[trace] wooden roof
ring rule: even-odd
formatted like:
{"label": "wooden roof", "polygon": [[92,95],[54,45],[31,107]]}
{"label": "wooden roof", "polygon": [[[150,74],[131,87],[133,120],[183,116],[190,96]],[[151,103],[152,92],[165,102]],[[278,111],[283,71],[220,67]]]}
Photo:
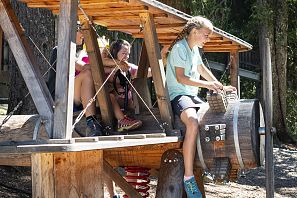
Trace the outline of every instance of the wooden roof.
{"label": "wooden roof", "polygon": [[[186,22],[191,16],[164,4],[154,0],[80,0],[80,5],[86,14],[91,17],[96,24],[107,27],[108,30],[115,30],[124,32],[130,34],[134,37],[139,38],[143,38],[143,34],[140,30],[141,22],[139,15],[141,13],[152,13],[156,26],[159,42],[164,45],[170,45],[177,35],[182,29]],[[245,51],[252,49],[252,45],[222,30],[215,28],[209,42],[205,44],[204,51],[209,52],[228,52],[232,50]],[[50,9],[55,14],[59,14],[59,0],[20,0],[28,5],[28,7],[35,8],[43,8]],[[79,15],[83,16],[82,12],[78,10]]]}

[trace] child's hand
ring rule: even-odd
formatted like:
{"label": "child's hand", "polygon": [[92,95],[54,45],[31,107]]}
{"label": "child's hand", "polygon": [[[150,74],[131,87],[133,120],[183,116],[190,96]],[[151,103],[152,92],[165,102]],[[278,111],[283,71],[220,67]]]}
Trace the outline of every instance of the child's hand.
{"label": "child's hand", "polygon": [[130,67],[128,62],[126,61],[121,61],[117,64],[119,64],[119,66],[123,72],[127,72],[128,71]]}
{"label": "child's hand", "polygon": [[237,92],[237,91],[236,87],[234,87],[230,85],[228,86],[223,86],[223,90],[226,92]]}
{"label": "child's hand", "polygon": [[220,82],[216,81],[210,81],[209,83],[208,81],[208,84],[207,88],[211,90],[212,90],[217,93],[221,93],[222,89],[223,91],[223,86]]}

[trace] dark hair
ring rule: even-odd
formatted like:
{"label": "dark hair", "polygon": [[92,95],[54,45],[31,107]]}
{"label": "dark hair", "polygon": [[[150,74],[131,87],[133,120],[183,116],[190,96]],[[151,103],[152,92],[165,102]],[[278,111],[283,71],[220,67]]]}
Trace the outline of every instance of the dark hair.
{"label": "dark hair", "polygon": [[120,50],[121,50],[123,44],[124,45],[130,47],[131,47],[130,43],[128,41],[121,39],[119,39],[111,43],[110,48],[110,52],[111,56],[115,59],[117,59],[117,55]]}

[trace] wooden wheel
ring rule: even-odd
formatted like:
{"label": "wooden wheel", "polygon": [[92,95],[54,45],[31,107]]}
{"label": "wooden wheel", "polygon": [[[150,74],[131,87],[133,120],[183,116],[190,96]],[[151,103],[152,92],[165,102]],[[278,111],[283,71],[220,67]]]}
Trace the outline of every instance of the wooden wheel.
{"label": "wooden wheel", "polygon": [[273,134],[275,130],[272,126],[273,105],[272,96],[272,79],[271,62],[271,58],[269,40],[267,37],[265,40],[264,66],[263,71],[263,83],[264,103],[264,107],[265,129],[265,160],[266,182],[266,197],[269,198],[273,198],[274,196],[274,175],[273,152]]}

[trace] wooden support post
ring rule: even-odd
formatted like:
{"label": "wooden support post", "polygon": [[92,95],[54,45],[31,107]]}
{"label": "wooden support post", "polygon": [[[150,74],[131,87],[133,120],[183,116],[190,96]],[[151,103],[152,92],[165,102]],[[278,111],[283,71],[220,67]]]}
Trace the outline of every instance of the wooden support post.
{"label": "wooden support post", "polygon": [[[143,42],[139,61],[138,66],[137,77],[138,78],[134,79],[134,85],[136,89],[141,96],[142,98],[149,108],[152,108],[152,104],[151,97],[147,81],[148,69],[148,64],[149,66],[148,59],[147,51],[146,49],[145,42]],[[138,96],[137,101],[137,102],[139,106],[139,111],[142,112],[147,110],[146,106],[144,104]]]}
{"label": "wooden support post", "polygon": [[40,71],[36,63],[32,50],[27,41],[23,31],[22,30],[16,16],[13,11],[11,5],[8,0],[0,0],[0,26],[3,31],[16,60],[25,82],[28,88],[38,112],[42,117],[44,119],[47,132],[50,137],[52,136],[53,120],[53,101],[51,96],[46,86],[45,82],[42,78]]}
{"label": "wooden support post", "polygon": [[60,9],[58,31],[58,39],[57,62],[56,74],[55,99],[54,126],[53,139],[70,139],[72,131],[73,104],[74,83],[75,67],[76,40],[76,30],[77,16],[78,0],[60,0]]}
{"label": "wooden support post", "polygon": [[0,25],[0,71],[4,70],[3,69],[2,62],[3,55],[2,57],[3,53],[3,31]]}
{"label": "wooden support post", "polygon": [[142,25],[144,23],[144,38],[148,55],[149,61],[151,67],[155,90],[156,92],[158,104],[162,121],[168,125],[164,126],[167,130],[173,129],[173,121],[174,119],[167,89],[164,68],[162,60],[157,36],[156,29],[153,17],[151,13],[141,13],[140,16]]}
{"label": "wooden support post", "polygon": [[183,154],[176,150],[168,150],[162,155],[159,174],[158,179],[158,183],[156,193],[156,198],[181,198],[183,194],[183,185],[184,167]]}
{"label": "wooden support post", "polygon": [[120,174],[116,172],[108,162],[104,160],[103,165],[104,163],[104,169],[105,175],[109,177],[109,179],[113,180],[129,197],[137,198],[141,198],[142,196],[128,183],[126,181]]}
{"label": "wooden support post", "polygon": [[103,184],[103,178],[102,174],[103,170],[103,150],[97,150],[95,151],[69,152],[65,153],[36,153],[31,155],[32,167],[32,198],[42,197],[61,198],[61,197],[66,198],[95,197],[102,198],[104,197]]}
{"label": "wooden support post", "polygon": [[[88,54],[92,72],[93,79],[96,90],[100,90],[99,89],[105,80],[104,65],[103,67],[102,59],[99,47],[98,45],[96,33],[87,20],[84,20],[83,25],[83,30],[84,40],[86,45],[86,49]],[[97,101],[100,107],[103,123],[113,128],[113,124],[114,116],[111,106],[110,96],[106,87],[107,86],[103,86],[101,90],[97,96]]]}
{"label": "wooden support post", "polygon": [[229,63],[231,64],[230,67],[231,85],[237,88],[238,92],[239,95],[239,88],[238,84],[239,85],[238,81],[239,71],[239,57],[238,50],[234,50],[230,52],[230,58],[231,62]]}

